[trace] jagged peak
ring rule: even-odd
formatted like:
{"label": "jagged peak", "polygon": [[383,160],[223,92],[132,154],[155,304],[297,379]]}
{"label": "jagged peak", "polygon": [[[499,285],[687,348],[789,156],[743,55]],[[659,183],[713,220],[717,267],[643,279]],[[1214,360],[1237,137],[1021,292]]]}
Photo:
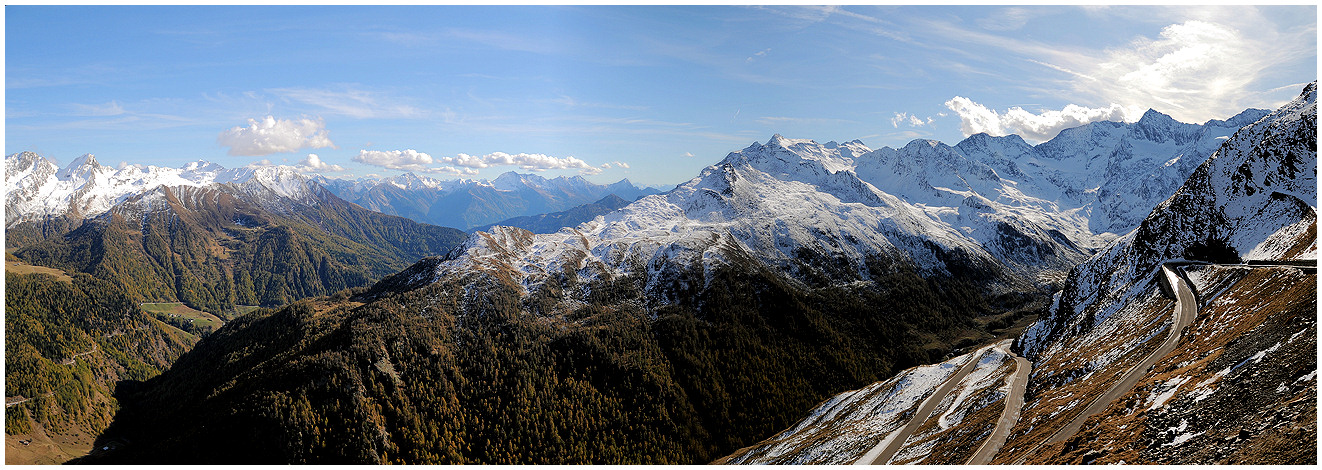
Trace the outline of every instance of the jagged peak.
{"label": "jagged peak", "polygon": [[1162,122],[1175,121],[1172,117],[1168,115],[1155,110],[1156,109],[1148,108],[1137,122],[1141,123],[1148,122]]}
{"label": "jagged peak", "polygon": [[537,183],[544,182],[545,178],[535,175],[518,173],[514,171],[508,171],[501,174],[490,182],[492,186],[501,189],[516,189],[521,186],[525,186],[531,183]]}
{"label": "jagged peak", "polygon": [[816,167],[832,173],[852,168],[854,158],[868,151],[865,147],[845,147],[829,148],[810,139],[789,139],[777,134],[765,144],[755,143],[740,151],[731,153],[716,166],[731,165],[748,165],[759,170],[774,174],[799,172],[788,165],[797,165],[801,163],[812,162],[808,167]]}
{"label": "jagged peak", "polygon": [[103,168],[91,153],[87,153],[73,160],[64,168],[59,171],[58,177],[63,178],[68,178],[77,175],[85,178],[90,174]]}
{"label": "jagged peak", "polygon": [[398,177],[404,180],[409,181],[421,181],[422,179],[420,176],[411,171],[398,175]]}
{"label": "jagged peak", "polygon": [[795,145],[802,144],[808,144],[817,145],[817,143],[810,139],[789,139],[778,133],[776,133],[767,141],[766,146],[771,147],[775,147],[788,148]]}
{"label": "jagged peak", "polygon": [[73,168],[85,166],[97,168],[101,166],[92,153],[87,153],[73,160],[69,165],[69,167]]}
{"label": "jagged peak", "polygon": [[614,193],[610,193],[594,202],[592,203],[595,204],[607,205],[610,204],[617,204],[621,202],[629,202]]}
{"label": "jagged peak", "polygon": [[23,151],[6,156],[6,160],[16,159],[22,161],[34,161],[38,159],[46,159],[38,154],[34,152],[28,151]]}

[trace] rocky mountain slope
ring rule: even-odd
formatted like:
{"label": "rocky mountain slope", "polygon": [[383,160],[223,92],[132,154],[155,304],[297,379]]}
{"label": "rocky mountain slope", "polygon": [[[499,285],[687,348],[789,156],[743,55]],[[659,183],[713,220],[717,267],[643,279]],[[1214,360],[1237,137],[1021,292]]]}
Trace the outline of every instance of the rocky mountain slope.
{"label": "rocky mountain slope", "polygon": [[612,194],[628,201],[660,192],[654,189],[636,187],[626,179],[607,185],[598,185],[587,181],[580,176],[545,178],[538,175],[507,172],[492,180],[439,180],[410,173],[388,178],[345,180],[318,177],[318,181],[340,197],[374,211],[406,217],[424,223],[466,229],[488,225],[511,218],[561,211],[594,202]]}
{"label": "rocky mountain slope", "polygon": [[[1316,87],[1313,83],[1291,103],[1235,133],[1134,229],[1070,272],[1069,279],[1049,313],[1025,332],[1016,345],[1033,363],[1020,416],[1002,425],[1011,428],[993,463],[1316,463]],[[987,355],[981,350],[934,366],[909,370],[888,381],[830,398],[797,425],[721,461],[735,463],[819,463],[867,460],[870,443],[899,438],[897,418],[932,396],[942,380],[906,380],[938,370],[949,374],[957,364]],[[1003,411],[1008,384],[1002,368],[962,387],[991,390],[956,422],[943,415],[908,438],[891,462],[966,463],[992,432],[988,423]],[[1173,326],[1173,282],[1191,285],[1194,316],[1182,331]],[[1154,358],[1150,369],[1137,367],[1163,343],[1173,344],[1170,352]],[[1111,393],[1093,416],[1083,415],[1094,399]],[[965,392],[934,398],[951,403],[968,402]],[[1111,390],[1127,376],[1136,379],[1132,388]],[[1168,266],[1176,281],[1162,273],[1163,265],[1172,261],[1185,262]],[[1238,264],[1241,259],[1261,260],[1249,265]],[[1301,260],[1313,268],[1292,267]]]}

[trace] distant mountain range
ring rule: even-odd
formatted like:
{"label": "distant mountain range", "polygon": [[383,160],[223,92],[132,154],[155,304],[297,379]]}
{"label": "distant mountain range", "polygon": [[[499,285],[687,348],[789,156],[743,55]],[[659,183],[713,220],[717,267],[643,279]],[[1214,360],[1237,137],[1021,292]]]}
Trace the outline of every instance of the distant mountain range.
{"label": "distant mountain range", "polygon": [[489,231],[495,226],[504,226],[521,228],[534,233],[554,233],[565,227],[575,227],[581,224],[592,220],[597,217],[621,208],[633,202],[621,198],[614,194],[610,194],[595,202],[578,206],[565,211],[511,218],[492,224],[473,228],[471,231]]}
{"label": "distant mountain range", "polygon": [[316,177],[317,181],[342,198],[374,211],[401,216],[429,224],[466,229],[489,225],[510,218],[556,212],[592,203],[612,194],[627,201],[632,201],[642,196],[660,193],[657,189],[636,187],[626,179],[607,185],[592,184],[580,176],[547,178],[532,174],[505,173],[493,180],[439,180],[410,173],[387,178],[347,180]]}

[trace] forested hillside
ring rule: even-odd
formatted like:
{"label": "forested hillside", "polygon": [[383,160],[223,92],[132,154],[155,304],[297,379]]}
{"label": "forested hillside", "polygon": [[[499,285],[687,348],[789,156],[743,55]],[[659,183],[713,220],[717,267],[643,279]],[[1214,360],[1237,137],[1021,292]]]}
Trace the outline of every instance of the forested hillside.
{"label": "forested hillside", "polygon": [[238,197],[226,188],[160,187],[124,202],[98,218],[90,219],[63,237],[54,237],[16,251],[16,255],[29,263],[89,274],[122,285],[128,295],[144,300],[179,301],[197,309],[215,313],[231,312],[235,305],[279,306],[304,297],[325,295],[350,287],[363,286],[422,257],[444,253],[463,239],[462,231],[422,224],[403,218],[374,213],[345,202],[321,189],[314,204],[288,203],[288,210],[273,210]]}
{"label": "forested hillside", "polygon": [[549,292],[522,298],[518,285],[500,281],[464,295],[464,283],[440,282],[413,291],[386,294],[367,304],[332,298],[246,315],[204,339],[169,371],[134,393],[104,438],[134,443],[92,461],[153,463],[704,463],[790,423],[825,396],[885,377],[899,369],[941,358],[957,337],[973,329],[971,317],[990,308],[966,279],[918,277],[911,269],[895,269],[876,277],[876,287],[807,289],[745,257],[738,265],[720,268],[693,286],[680,304],[653,307],[640,300],[633,278],[595,283],[592,301],[570,308]]}
{"label": "forested hillside", "polygon": [[198,339],[194,336],[164,324],[140,311],[136,303],[115,283],[99,280],[85,274],[74,274],[68,283],[46,274],[5,274],[6,463],[59,463],[88,451],[94,438],[109,424],[119,405],[114,396],[123,381],[143,381],[159,374]]}

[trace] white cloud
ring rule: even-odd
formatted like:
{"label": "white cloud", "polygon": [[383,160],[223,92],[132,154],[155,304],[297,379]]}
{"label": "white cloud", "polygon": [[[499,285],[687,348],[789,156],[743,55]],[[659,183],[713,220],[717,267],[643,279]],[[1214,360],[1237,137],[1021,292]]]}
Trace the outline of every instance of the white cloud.
{"label": "white cloud", "polygon": [[359,154],[353,158],[354,161],[370,165],[392,169],[419,172],[442,172],[442,169],[433,167],[438,161],[428,154],[411,149],[404,150],[360,150]]}
{"label": "white cloud", "polygon": [[1035,114],[1018,107],[1011,108],[1002,114],[964,97],[956,96],[945,103],[946,107],[958,114],[961,120],[961,130],[965,136],[983,132],[998,136],[1018,134],[1030,142],[1042,142],[1052,138],[1062,130],[1096,121],[1133,121],[1141,117],[1143,110],[1138,108],[1129,108],[1116,104],[1103,108],[1089,108],[1071,104],[1066,106],[1061,111],[1047,110]]}
{"label": "white cloud", "polygon": [[308,173],[339,172],[345,171],[345,168],[336,164],[330,164],[322,161],[318,155],[309,153],[306,158],[298,163],[295,167],[298,171]]}
{"label": "white cloud", "polygon": [[228,154],[234,156],[263,156],[275,153],[293,152],[300,149],[334,147],[324,127],[324,122],[307,118],[295,120],[278,120],[271,116],[267,116],[261,122],[250,118],[248,127],[234,127],[219,134],[217,141],[221,146],[230,147]]}
{"label": "white cloud", "polygon": [[621,168],[628,169],[631,167],[628,163],[618,161],[612,162],[617,166]]}
{"label": "white cloud", "polygon": [[897,112],[893,118],[890,121],[893,127],[898,128],[902,124],[906,124],[912,127],[922,127],[926,125],[930,125],[934,119],[930,116],[925,120],[917,116],[902,112]]}
{"label": "white cloud", "polygon": [[1179,119],[1201,121],[1213,116],[1222,117],[1242,109],[1236,102],[1246,97],[1259,74],[1277,60],[1272,50],[1241,34],[1238,30],[1221,24],[1193,20],[1163,28],[1157,39],[1140,38],[1124,48],[1111,51],[1084,74],[1094,79],[1075,82],[1076,89],[1095,89],[1099,95],[1124,103],[1144,103],[1153,108],[1165,106],[1162,110]]}
{"label": "white cloud", "polygon": [[[1051,95],[1061,101],[1091,106],[1118,104],[1128,107],[1153,108],[1184,122],[1199,122],[1230,117],[1248,107],[1274,107],[1298,93],[1297,87],[1289,91],[1272,91],[1277,86],[1309,80],[1297,71],[1316,68],[1317,30],[1315,21],[1279,22],[1280,7],[1272,7],[1275,14],[1254,6],[1226,6],[1192,7],[1182,5],[1169,7],[1119,7],[1085,10],[1091,21],[1115,21],[1158,26],[1151,32],[1118,44],[1099,37],[1096,46],[1060,44],[1040,41],[1015,32],[995,33],[980,28],[968,29],[969,24],[933,21],[923,24],[931,35],[958,41],[946,50],[953,55],[987,56],[981,47],[996,48],[997,64],[1014,64],[1017,58],[1042,68],[996,77],[1038,94]],[[1315,9],[1297,10],[1308,17],[1315,16]],[[1013,22],[998,23],[1010,27]]]}
{"label": "white cloud", "polygon": [[696,156],[693,153],[689,152],[685,152],[684,156],[688,158],[692,158]]}

